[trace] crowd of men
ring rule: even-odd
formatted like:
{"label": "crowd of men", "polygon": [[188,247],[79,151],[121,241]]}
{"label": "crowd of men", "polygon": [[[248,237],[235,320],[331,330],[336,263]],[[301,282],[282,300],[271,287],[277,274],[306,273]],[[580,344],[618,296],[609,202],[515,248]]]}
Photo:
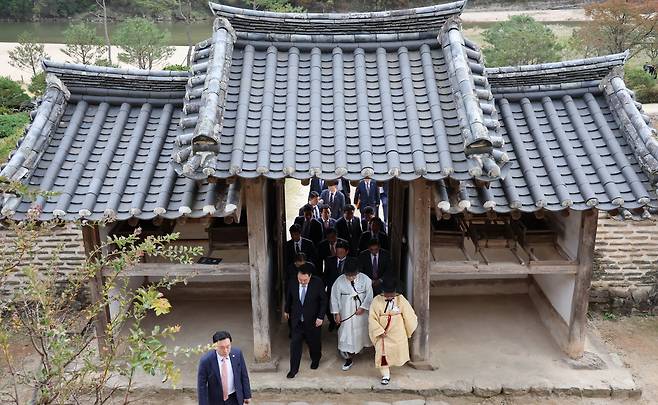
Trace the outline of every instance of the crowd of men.
{"label": "crowd of men", "polygon": [[[355,190],[352,203],[349,184],[346,180],[326,181],[313,178],[307,204],[299,209],[299,215],[289,229],[291,239],[286,242],[284,257],[286,272],[284,276],[285,288],[285,301],[284,316],[288,321],[290,329],[290,369],[286,377],[293,378],[299,371],[304,341],[308,346],[311,359],[311,369],[318,369],[321,357],[321,331],[327,317],[329,333],[338,330],[338,349],[345,360],[342,368],[345,372],[352,367],[354,358],[365,347],[375,346],[376,355],[375,364],[382,374],[381,384],[388,384],[390,377],[390,366],[401,366],[409,360],[407,340],[416,327],[416,317],[409,303],[397,292],[390,252],[390,242],[385,223],[387,217],[386,188],[369,179],[361,180]],[[384,214],[380,217],[380,204]],[[358,208],[360,217],[354,215]]]}

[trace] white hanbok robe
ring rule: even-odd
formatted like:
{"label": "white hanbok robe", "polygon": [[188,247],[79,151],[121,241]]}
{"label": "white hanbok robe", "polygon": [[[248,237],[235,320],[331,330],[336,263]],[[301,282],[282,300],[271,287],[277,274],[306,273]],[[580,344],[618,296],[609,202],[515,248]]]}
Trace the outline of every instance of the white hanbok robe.
{"label": "white hanbok robe", "polygon": [[[368,332],[368,320],[369,316],[368,311],[373,298],[372,281],[368,276],[359,272],[353,286],[344,274],[339,277],[333,285],[331,292],[330,308],[332,314],[340,314],[341,322],[338,331],[338,349],[343,352],[352,353],[359,353],[363,348],[372,346]],[[354,315],[358,308],[362,308],[366,311],[360,315]]]}

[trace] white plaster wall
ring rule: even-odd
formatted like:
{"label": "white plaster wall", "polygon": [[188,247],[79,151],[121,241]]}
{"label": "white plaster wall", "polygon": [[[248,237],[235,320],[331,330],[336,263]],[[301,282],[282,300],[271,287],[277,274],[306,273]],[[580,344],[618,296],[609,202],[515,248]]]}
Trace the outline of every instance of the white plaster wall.
{"label": "white plaster wall", "polygon": [[566,253],[567,253],[574,259],[576,258],[580,239],[581,229],[582,215],[580,212],[571,210],[569,216],[565,217],[560,215],[555,215],[550,219],[558,232],[558,243]]}
{"label": "white plaster wall", "polygon": [[570,318],[573,294],[575,285],[575,275],[553,274],[534,275],[534,279],[553,306],[568,325],[570,322]]}

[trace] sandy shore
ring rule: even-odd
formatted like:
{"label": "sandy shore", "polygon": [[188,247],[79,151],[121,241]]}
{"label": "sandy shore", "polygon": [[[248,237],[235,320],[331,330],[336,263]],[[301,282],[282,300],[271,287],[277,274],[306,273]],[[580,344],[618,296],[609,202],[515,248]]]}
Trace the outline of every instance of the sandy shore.
{"label": "sandy shore", "polygon": [[[8,76],[15,80],[29,82],[32,75],[31,70],[25,70],[17,69],[9,64],[9,56],[8,52],[16,46],[16,43],[12,43],[0,42],[0,76]],[[45,44],[45,50],[50,60],[61,61],[70,61],[70,58],[61,51],[63,44]],[[177,46],[173,55],[167,62],[156,65],[156,68],[161,68],[170,64],[185,64],[187,49],[185,46]],[[116,64],[116,48],[113,46],[113,60]],[[119,63],[120,66],[129,67],[130,65]]]}
{"label": "sandy shore", "polygon": [[[517,11],[467,11],[462,14],[462,21],[469,23],[487,23],[505,20],[511,15],[528,14],[540,21],[547,22],[564,22],[583,21],[587,19],[583,9],[567,9],[565,10],[539,10]],[[9,65],[8,51],[15,47],[17,43],[10,43],[0,42],[0,75],[4,76],[8,76],[15,80],[29,82],[31,75],[31,71],[17,69]],[[62,44],[45,44],[46,53],[49,55],[49,59],[59,61],[67,61],[70,59],[66,55],[61,52]],[[165,63],[160,64],[155,68],[160,68],[166,65],[173,64],[184,64],[187,48],[183,46],[177,46],[174,55]],[[211,24],[208,25],[208,36],[211,32]]]}

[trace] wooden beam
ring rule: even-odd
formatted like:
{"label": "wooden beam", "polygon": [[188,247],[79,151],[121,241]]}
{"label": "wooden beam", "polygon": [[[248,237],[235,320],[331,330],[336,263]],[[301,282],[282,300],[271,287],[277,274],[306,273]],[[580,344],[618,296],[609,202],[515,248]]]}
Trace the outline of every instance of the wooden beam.
{"label": "wooden beam", "polygon": [[576,359],[583,356],[586,337],[587,327],[587,314],[590,288],[593,270],[593,260],[597,226],[598,210],[594,209],[590,209],[582,212],[581,217],[581,228],[580,239],[577,256],[578,264],[578,269],[575,279],[574,291],[572,301],[569,329],[568,343],[566,353],[570,357]]}
{"label": "wooden beam", "polygon": [[[153,263],[141,263],[136,265],[131,268],[123,270],[119,276],[124,277],[185,277],[192,278],[196,276],[209,276],[218,277],[218,281],[250,281],[250,268],[249,263],[235,262],[237,263],[223,262],[215,265],[205,264]],[[108,276],[114,273],[114,269],[103,269],[103,276]]]}
{"label": "wooden beam", "polygon": [[431,226],[430,222],[431,206],[431,191],[425,179],[417,179],[410,183],[409,190],[409,225],[408,229],[409,247],[408,251],[410,268],[412,279],[412,303],[418,318],[418,327],[411,339],[411,367],[423,369],[432,369],[430,362],[429,337],[430,327],[430,248]]}
{"label": "wooden beam", "polygon": [[390,239],[392,262],[396,278],[399,278],[401,265],[401,252],[404,228],[405,208],[404,194],[405,190],[405,184],[396,179],[389,180],[388,195],[388,231],[390,234]]}
{"label": "wooden beam", "polygon": [[559,263],[537,263],[535,262],[531,265],[522,265],[518,263],[508,262],[484,264],[477,262],[456,262],[432,261],[430,266],[431,268],[431,277],[447,274],[455,275],[456,274],[577,274],[579,265],[570,261],[566,261]]}
{"label": "wooden beam", "polygon": [[251,288],[252,318],[254,338],[254,354],[257,369],[262,370],[277,369],[272,357],[271,346],[270,324],[271,280],[272,268],[269,239],[269,232],[267,225],[267,203],[266,180],[262,178],[245,180],[245,199],[247,206],[247,218],[249,249],[249,263]]}
{"label": "wooden beam", "polygon": [[[102,252],[100,251],[101,241],[98,226],[89,224],[82,226],[82,232],[86,258],[92,260],[101,258]],[[94,324],[99,352],[102,355],[109,347],[106,334],[107,327],[110,320],[109,305],[103,305],[100,311],[96,316],[94,320]],[[90,297],[93,305],[102,301],[103,281],[102,271],[98,271],[90,281],[89,283]]]}

